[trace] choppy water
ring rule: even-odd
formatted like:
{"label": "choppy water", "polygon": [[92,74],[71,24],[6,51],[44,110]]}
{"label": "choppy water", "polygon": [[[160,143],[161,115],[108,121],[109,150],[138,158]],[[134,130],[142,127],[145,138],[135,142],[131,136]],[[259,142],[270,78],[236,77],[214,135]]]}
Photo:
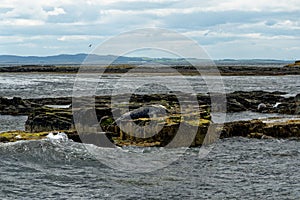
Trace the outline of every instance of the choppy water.
{"label": "choppy water", "polygon": [[[202,159],[198,157],[199,148],[188,149],[184,155],[173,163],[160,170],[155,170],[148,173],[134,173],[126,171],[120,171],[107,167],[104,162],[99,161],[81,144],[62,139],[58,140],[49,139],[38,141],[30,141],[5,144],[0,144],[0,157],[1,177],[0,198],[5,199],[40,199],[44,198],[77,199],[186,199],[298,199],[300,195],[300,160],[299,141],[287,140],[260,140],[240,138],[233,138],[218,141],[208,156]],[[145,151],[141,151],[140,148],[124,148],[123,151],[133,152],[141,156],[151,156],[153,151],[163,156],[176,153],[177,149],[164,150],[166,149],[149,148]],[[105,151],[114,155],[117,149],[103,149],[93,146],[89,147],[99,151]],[[113,156],[105,162],[112,162]],[[155,160],[159,163],[165,160]]]}
{"label": "choppy water", "polygon": [[[75,143],[66,139],[47,139],[38,141],[22,141],[14,143],[0,144],[0,199],[7,199],[148,199],[298,199],[300,195],[300,160],[299,141],[293,140],[262,140],[239,138],[219,140],[207,157],[199,159],[199,148],[188,149],[184,155],[174,162],[166,166],[166,159],[171,156],[177,156],[182,154],[182,149],[144,148],[102,149],[89,144],[88,149],[98,155],[102,156],[101,162],[97,159],[81,144]],[[0,96],[31,98],[67,96],[71,96],[75,75],[65,74],[0,74]],[[246,91],[258,90],[287,92],[291,95],[299,93],[300,81],[300,76],[236,77],[223,77],[226,92],[231,92],[239,90]],[[13,129],[24,129],[25,117],[0,116],[0,132]],[[98,87],[97,94],[110,94],[119,76],[112,75],[100,80]],[[244,120],[275,116],[247,112],[228,114],[226,121]],[[182,77],[166,76],[162,77],[158,76],[151,80],[163,80],[177,90],[184,90],[186,86],[182,84]],[[136,85],[149,84],[144,77],[136,77],[132,79],[123,79],[119,84],[126,88],[132,88]],[[190,76],[187,80],[197,92],[207,92],[207,88],[202,79]],[[135,170],[129,170],[118,171],[122,162],[128,163],[133,159],[140,162]],[[151,160],[159,166],[165,164],[165,168],[153,170],[147,160]],[[140,166],[150,173],[130,173],[138,170]],[[97,84],[99,80],[92,79],[88,80]],[[165,92],[161,86],[158,92]],[[150,92],[146,87],[141,89]],[[219,77],[211,77],[212,83],[214,79]]]}
{"label": "choppy water", "polygon": [[24,130],[25,128],[24,126],[27,119],[27,116],[16,116],[4,115],[0,115],[0,132],[8,131],[13,130]]}
{"label": "choppy water", "polygon": [[[73,96],[73,83],[74,85],[76,75],[72,74],[36,74],[2,73],[0,76],[0,96],[11,97],[17,96],[26,98],[56,97],[61,96]],[[170,87],[175,91],[187,91],[187,87],[192,87],[195,92],[202,93],[208,92],[206,83],[202,78],[194,76],[156,76],[152,77],[142,76],[138,76],[120,79],[120,75],[108,75],[100,79],[96,79],[91,75],[86,81],[98,84],[96,95],[110,94],[116,91],[120,92],[134,89],[132,88],[140,87],[140,92],[150,92],[155,93],[159,92],[164,93],[170,91]],[[300,89],[300,76],[296,75],[291,75],[287,76],[234,76],[228,76],[222,77],[224,85],[224,92],[263,90],[266,91],[279,91],[288,93],[292,95],[299,93]],[[213,84],[221,77],[211,76],[208,79],[208,84]],[[169,89],[165,87],[150,88],[156,83],[161,83],[166,85]],[[122,86],[122,90],[118,91],[120,86]]]}

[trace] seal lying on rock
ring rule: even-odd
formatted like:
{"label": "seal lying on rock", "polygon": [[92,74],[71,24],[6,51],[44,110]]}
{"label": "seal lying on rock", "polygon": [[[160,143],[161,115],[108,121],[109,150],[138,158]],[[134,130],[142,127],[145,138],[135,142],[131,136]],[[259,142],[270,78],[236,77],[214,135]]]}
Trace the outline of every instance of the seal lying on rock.
{"label": "seal lying on rock", "polygon": [[124,114],[115,121],[117,123],[126,120],[133,120],[141,118],[155,118],[159,116],[163,116],[167,114],[168,112],[168,111],[165,106],[159,105],[150,105],[148,106],[144,106],[128,112]]}
{"label": "seal lying on rock", "polygon": [[124,139],[125,137],[124,133],[123,132],[131,136],[133,136],[139,138],[149,138],[157,134],[164,126],[165,125],[161,123],[156,119],[150,120],[148,119],[160,117],[165,117],[168,112],[166,108],[167,107],[165,107],[161,105],[148,105],[133,110],[125,113],[118,118],[111,124],[109,126],[106,130],[110,130],[113,126],[117,125],[122,131],[120,133],[120,138]]}

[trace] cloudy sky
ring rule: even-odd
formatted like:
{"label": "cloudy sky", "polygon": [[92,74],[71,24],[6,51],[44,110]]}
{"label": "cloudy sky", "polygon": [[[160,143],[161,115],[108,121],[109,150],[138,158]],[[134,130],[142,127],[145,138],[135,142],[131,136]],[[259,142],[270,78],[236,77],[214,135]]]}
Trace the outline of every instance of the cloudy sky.
{"label": "cloudy sky", "polygon": [[[45,1],[37,0],[1,0],[0,7],[0,54],[27,55],[47,55],[85,53],[89,53],[92,48],[104,41],[125,31],[129,31],[139,28],[158,27],[176,31],[198,42],[208,53],[213,59],[230,58],[239,58],[300,59],[300,0],[262,0],[258,1],[248,0],[131,0],[49,0]],[[89,44],[94,44],[90,48]]]}

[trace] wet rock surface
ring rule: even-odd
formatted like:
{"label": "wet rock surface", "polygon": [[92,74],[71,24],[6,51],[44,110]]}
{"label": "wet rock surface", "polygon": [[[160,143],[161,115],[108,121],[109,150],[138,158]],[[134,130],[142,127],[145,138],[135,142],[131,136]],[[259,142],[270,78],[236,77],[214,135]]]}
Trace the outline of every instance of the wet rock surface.
{"label": "wet rock surface", "polygon": [[[214,124],[207,120],[199,120],[199,122],[192,121],[170,122],[171,121],[161,122],[163,124],[163,128],[151,137],[143,137],[147,129],[140,130],[127,127],[126,132],[122,130],[116,125],[104,127],[105,132],[96,132],[92,133],[85,129],[85,132],[80,131],[80,133],[75,130],[62,130],[69,138],[76,142],[82,142],[92,144],[103,147],[126,146],[152,146],[172,148],[177,147],[193,147],[210,144],[217,141],[219,138],[242,137],[261,139],[272,139],[276,138],[291,139],[300,139],[300,119],[281,121],[277,121],[273,119],[268,120],[256,120],[233,122],[222,124]],[[12,131],[8,132],[0,133],[0,142],[12,142],[20,140],[33,140],[45,138],[49,133],[58,132],[56,131],[51,131],[37,132],[33,133],[24,131]]]}
{"label": "wet rock surface", "polygon": [[[164,146],[168,147],[189,146],[197,146],[210,143],[220,137],[222,138],[240,136],[254,138],[283,138],[300,137],[300,120],[270,121],[255,120],[235,122],[220,124],[211,121],[210,111],[211,97],[206,94],[199,94],[196,96],[182,93],[179,98],[173,94],[131,95],[129,104],[121,103],[125,99],[124,95],[115,96],[114,99],[119,103],[115,105],[111,105],[111,97],[107,96],[100,96],[93,98],[78,98],[72,107],[72,98],[58,98],[28,99],[14,98],[12,99],[0,98],[0,114],[21,115],[29,115],[25,125],[25,132],[19,133],[20,137],[16,137],[15,132],[5,133],[0,134],[0,142],[5,142],[16,141],[22,139],[36,139],[43,138],[47,133],[55,131],[61,131],[66,132],[69,138],[77,142],[91,143],[96,145],[109,147],[113,144],[121,146],[127,145],[146,146]],[[279,92],[266,92],[262,91],[244,92],[243,91],[231,93],[226,95],[227,103],[227,112],[233,112],[248,111],[270,113],[295,114],[299,114],[299,96],[286,98]],[[132,119],[125,118],[119,123],[116,116],[121,116],[136,109],[141,110],[150,105],[162,105],[166,110],[165,116],[156,115],[152,113],[147,113]],[[108,139],[105,143],[96,140],[94,133],[102,133],[101,137]],[[188,106],[181,110],[181,105],[178,98]],[[197,100],[197,106],[191,100],[196,98]],[[262,108],[258,110],[259,104],[265,104]],[[216,96],[221,94],[210,94]]]}
{"label": "wet rock surface", "polygon": [[41,107],[34,110],[33,111],[28,117],[28,119],[25,124],[25,130],[29,132],[41,132],[46,131],[65,130],[69,130],[73,128],[72,115],[72,113],[70,109],[58,109],[45,107]]}
{"label": "wet rock surface", "polygon": [[24,73],[29,72],[27,73],[38,72],[42,72],[61,73],[77,73],[79,68],[79,67],[68,66],[64,66],[46,65],[23,65],[19,66],[3,67],[0,68],[0,73],[14,73],[18,72]]}
{"label": "wet rock surface", "polygon": [[39,107],[39,105],[33,103],[27,100],[24,100],[18,97],[14,97],[13,99],[9,99],[0,97],[0,114],[5,115],[26,115],[30,114],[33,109]]}
{"label": "wet rock surface", "polygon": [[[277,75],[296,75],[300,74],[300,65],[299,61],[294,62],[296,63],[280,67],[273,67],[243,66],[233,65],[235,66],[217,66],[219,73],[224,76],[242,76]],[[0,73],[19,73],[17,72],[26,73],[38,72],[43,73],[77,73],[79,69],[79,66],[66,66],[44,65],[21,65],[23,66],[0,67]],[[89,73],[94,72],[117,73],[125,73],[132,69],[137,67],[134,65],[112,65],[108,67],[107,66],[104,70],[103,66],[88,67],[82,68],[85,72]],[[199,73],[194,66],[186,65],[174,65],[171,67],[183,74],[194,75],[199,75]],[[162,68],[158,70],[152,70],[151,73],[155,73],[158,71],[161,73],[169,73],[169,71]],[[213,69],[210,73],[209,67],[205,67],[205,74],[212,74],[216,73]],[[141,68],[141,72],[149,72],[148,68]]]}
{"label": "wet rock surface", "polygon": [[[296,114],[298,100],[294,97],[284,98],[285,93],[277,92],[266,92],[262,91],[244,92],[239,91],[233,93],[227,94],[227,111],[230,112],[251,111],[256,112],[270,113],[291,114]],[[266,106],[259,110],[259,104],[263,104]]]}
{"label": "wet rock surface", "polygon": [[[285,93],[279,92],[254,91],[250,92],[240,91],[222,95],[218,94],[198,94],[197,97],[198,104],[201,106],[210,106],[212,97],[217,96],[222,96],[226,97],[226,102],[217,102],[220,104],[227,104],[227,112],[235,112],[248,111],[268,113],[293,114],[298,114],[299,110],[300,98],[298,99],[294,97],[284,97]],[[46,106],[53,105],[58,107],[63,106],[71,108],[72,101],[71,97],[48,98],[30,99],[22,99],[18,97],[15,97],[11,99],[0,97],[0,114],[5,115],[29,115],[36,109]],[[152,95],[132,95],[130,98],[130,102],[129,108],[132,109],[140,107],[145,104],[161,104],[170,108],[169,111],[172,112],[179,109],[179,100],[174,94],[154,94]],[[77,106],[94,106],[97,108],[110,107],[111,97],[107,96],[98,96],[94,98],[89,98],[85,99],[92,102],[86,102],[84,98],[80,98]],[[180,98],[182,102],[190,102],[196,98],[189,94],[182,93],[179,98]],[[120,95],[113,98],[114,100],[122,103],[127,96]],[[266,104],[265,108],[261,109],[258,109],[259,104]],[[117,105],[119,109],[122,105]],[[127,105],[123,105],[125,108]]]}
{"label": "wet rock surface", "polygon": [[295,61],[294,63],[286,65],[285,67],[284,65],[284,68],[291,69],[296,69],[300,70],[300,60]]}

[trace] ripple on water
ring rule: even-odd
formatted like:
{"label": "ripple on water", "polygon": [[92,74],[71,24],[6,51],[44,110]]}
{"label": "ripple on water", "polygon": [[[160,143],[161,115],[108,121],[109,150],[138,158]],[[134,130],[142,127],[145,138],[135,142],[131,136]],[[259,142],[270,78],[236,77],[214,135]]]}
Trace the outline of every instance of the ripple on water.
{"label": "ripple on water", "polygon": [[[45,139],[46,140],[19,142],[0,145],[1,188],[0,197],[8,197],[21,198],[25,197],[46,198],[52,197],[60,198],[64,197],[83,198],[122,198],[126,199],[139,198],[163,199],[168,198],[190,198],[197,199],[201,198],[216,199],[232,198],[263,199],[278,199],[287,198],[294,199],[300,196],[300,171],[299,167],[300,159],[299,141],[293,140],[261,140],[241,138],[231,138],[218,141],[210,154],[202,160],[198,158],[198,148],[187,149],[187,154],[166,167],[149,173],[129,173],[125,171],[117,171],[101,163],[91,155],[83,145],[69,141]],[[151,148],[141,152],[137,147],[138,151],[128,149],[142,154],[151,155]],[[165,153],[165,150],[153,149],[155,153]],[[111,149],[111,154],[117,153],[116,149]]]}
{"label": "ripple on water", "polygon": [[[73,90],[73,85],[77,74],[23,74],[0,74],[0,96],[11,97],[17,96],[25,98],[57,97],[60,96],[72,96]],[[205,81],[201,77],[193,76],[187,76],[183,77],[175,76],[153,76],[145,79],[145,76],[139,76],[126,78],[119,80],[120,76],[111,74],[101,78],[102,80],[91,78],[85,81],[98,83],[97,95],[111,94],[111,90],[117,91],[115,87],[117,83],[125,88],[132,89],[135,91],[135,86],[140,85],[141,92],[159,92],[164,93],[168,92],[168,89],[163,87],[156,88],[142,87],[148,85],[150,85],[156,80],[165,81],[166,85],[172,85],[172,88],[178,91],[186,91],[185,84],[187,80],[197,93],[207,93],[207,86]],[[237,91],[252,91],[256,90],[273,91],[280,91],[292,95],[298,94],[300,83],[299,75],[291,75],[287,76],[225,76],[222,77],[226,93]],[[208,76],[208,83],[213,83],[221,77],[216,76]],[[124,90],[120,90],[122,93]]]}
{"label": "ripple on water", "polygon": [[18,116],[4,115],[0,115],[0,132],[3,132],[13,130],[25,130],[25,123],[27,119],[27,116]]}

